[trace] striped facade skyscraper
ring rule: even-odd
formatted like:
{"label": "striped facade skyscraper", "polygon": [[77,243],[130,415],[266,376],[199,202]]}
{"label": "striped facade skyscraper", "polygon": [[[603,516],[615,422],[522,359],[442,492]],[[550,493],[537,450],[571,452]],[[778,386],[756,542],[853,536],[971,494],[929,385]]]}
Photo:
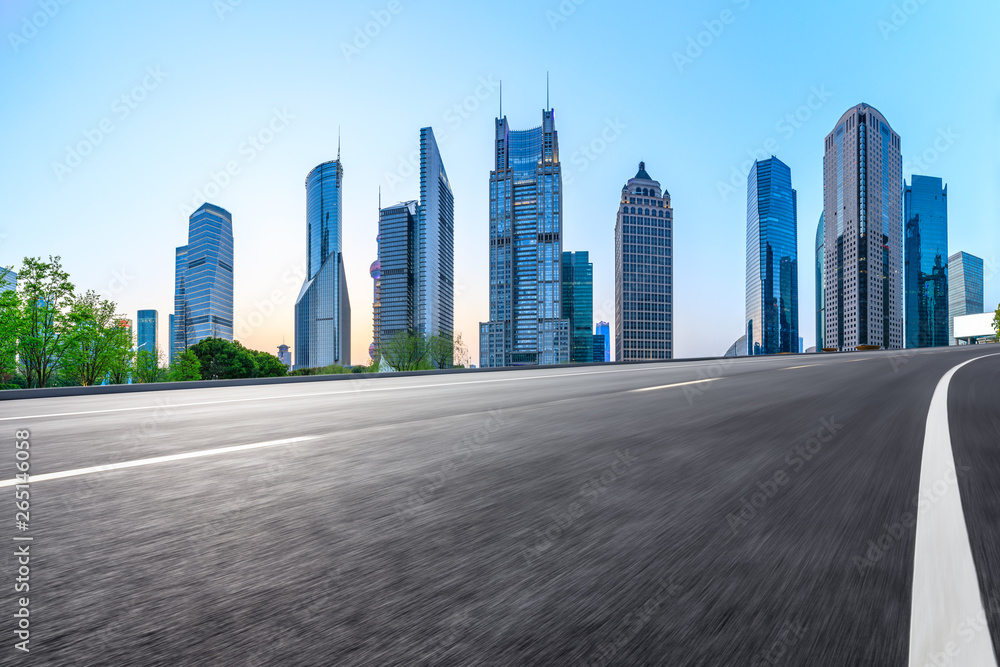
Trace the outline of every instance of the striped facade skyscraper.
{"label": "striped facade skyscraper", "polygon": [[171,350],[175,359],[191,346],[208,337],[215,337],[233,341],[233,277],[234,243],[232,217],[228,211],[212,204],[205,203],[189,217],[189,244],[176,248],[174,323],[171,334]]}
{"label": "striped facade skyscraper", "polygon": [[882,114],[868,104],[860,104],[845,113],[825,140],[824,172],[824,211],[825,323],[823,335],[824,346],[842,351],[863,348],[901,349],[903,345],[902,195],[903,187],[900,137],[892,129]]}

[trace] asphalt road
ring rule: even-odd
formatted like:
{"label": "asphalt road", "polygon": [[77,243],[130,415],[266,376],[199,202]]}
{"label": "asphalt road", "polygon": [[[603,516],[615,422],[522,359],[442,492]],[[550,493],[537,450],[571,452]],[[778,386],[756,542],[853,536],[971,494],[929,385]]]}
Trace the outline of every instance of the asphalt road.
{"label": "asphalt road", "polygon": [[[634,366],[607,366],[9,401],[0,402],[1,480],[14,478],[14,431],[30,430],[30,530],[16,531],[13,488],[0,489],[8,514],[0,580],[0,665],[908,665],[913,608],[915,527],[906,517],[917,510],[926,421],[935,387],[949,369],[1000,346],[932,351],[779,357]],[[1000,639],[1000,361],[1000,356],[979,359],[955,373],[948,396],[957,483],[986,619],[981,626],[954,628],[957,657],[929,655],[923,664],[958,664],[968,635]],[[17,560],[13,538],[30,534],[30,655],[15,650]],[[173,456],[130,468],[85,469]]]}

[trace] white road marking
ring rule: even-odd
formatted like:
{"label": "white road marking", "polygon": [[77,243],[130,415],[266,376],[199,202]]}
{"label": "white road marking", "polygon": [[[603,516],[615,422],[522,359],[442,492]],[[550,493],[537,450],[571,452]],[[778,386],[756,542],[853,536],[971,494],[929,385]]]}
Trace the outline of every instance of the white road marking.
{"label": "white road marking", "polygon": [[820,366],[822,364],[810,364],[808,365],[796,366],[792,367],[788,367],[780,370],[791,370],[805,368]]}
{"label": "white road marking", "polygon": [[642,388],[631,390],[633,392],[642,392],[691,385],[715,381],[722,378],[714,378],[710,379],[705,379],[701,380],[677,383],[658,386]]}
{"label": "white road marking", "polygon": [[[990,354],[962,363],[948,371],[939,382],[933,395],[927,419],[919,482],[919,498],[934,498],[917,510],[909,652],[909,667],[923,667],[928,664],[947,664],[984,666],[997,667],[988,627],[968,638],[959,632],[968,619],[986,619],[958,486],[948,418],[948,393],[951,380],[957,371],[973,361],[998,354]],[[934,486],[949,484],[943,493]],[[961,655],[955,663],[951,662],[954,655]]]}
{"label": "white road marking", "polygon": [[[303,436],[292,438],[263,442],[170,455],[137,460],[45,474],[30,475],[29,482],[33,483],[129,468],[203,457],[212,456],[247,450],[271,447],[313,440],[319,436]],[[0,487],[10,487],[22,483],[16,479],[0,480]]]}
{"label": "white road marking", "polygon": [[[185,403],[149,405],[120,408],[8,417],[0,417],[0,421],[18,421],[59,417],[134,411],[193,407],[256,401],[268,401],[282,399],[378,392],[431,388],[440,388],[463,385],[506,382],[600,374],[660,371],[665,369],[657,367],[645,367],[641,368],[539,375],[458,382],[400,386],[363,389],[359,388],[337,391],[277,395]],[[674,365],[669,369],[690,368],[694,365]],[[353,380],[347,382],[357,382]]]}

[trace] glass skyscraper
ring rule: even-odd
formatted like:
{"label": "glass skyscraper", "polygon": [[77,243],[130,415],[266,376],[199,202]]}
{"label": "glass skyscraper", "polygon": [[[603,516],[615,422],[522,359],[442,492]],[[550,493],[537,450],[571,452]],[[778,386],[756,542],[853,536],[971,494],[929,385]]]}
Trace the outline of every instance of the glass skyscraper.
{"label": "glass skyscraper", "polygon": [[569,321],[570,331],[570,363],[588,363],[594,361],[594,335],[591,329],[593,318],[593,264],[589,262],[589,251],[562,252],[562,315]]}
{"label": "glass skyscraper", "polygon": [[603,336],[604,344],[604,351],[600,358],[595,357],[595,361],[611,362],[610,353],[611,335],[609,322],[603,321],[596,323],[595,334],[598,335]]}
{"label": "glass skyscraper", "polygon": [[381,209],[379,221],[379,260],[380,268],[379,291],[379,342],[386,342],[399,333],[416,333],[418,316],[417,281],[417,231],[418,203],[414,200]]}
{"label": "glass skyscraper", "polygon": [[342,249],[342,188],[343,170],[339,158],[316,166],[306,177],[307,253],[307,277],[295,302],[295,368],[318,368],[336,364],[350,366],[350,305]]}
{"label": "glass skyscraper", "polygon": [[982,259],[961,250],[948,258],[949,290],[949,340],[951,345],[958,345],[954,337],[954,318],[966,315],[979,314],[984,313],[984,263]]}
{"label": "glass skyscraper", "polygon": [[145,350],[156,354],[158,349],[157,331],[158,323],[158,312],[155,310],[140,310],[137,314],[137,351],[141,351]]}
{"label": "glass skyscraper", "polygon": [[568,363],[570,343],[569,321],[562,317],[561,291],[562,219],[562,180],[553,110],[544,110],[541,127],[520,131],[510,130],[506,117],[495,121],[495,167],[490,176],[490,320],[480,324],[480,367]]}
{"label": "glass skyscraper", "polygon": [[821,212],[816,232],[815,273],[815,291],[816,297],[815,301],[816,313],[816,351],[821,352],[825,346],[823,334],[825,315],[825,276],[824,253],[825,235],[824,216]]}
{"label": "glass skyscraper", "polygon": [[16,290],[17,274],[12,271],[8,271],[0,281],[0,293],[10,290]]}
{"label": "glass skyscraper", "polygon": [[217,206],[205,203],[190,216],[188,245],[176,248],[176,257],[173,340],[171,346],[175,358],[191,346],[208,337],[216,337],[233,341],[233,230],[231,213]]}
{"label": "glass skyscraper", "polygon": [[661,190],[660,183],[651,179],[645,168],[644,162],[640,162],[638,173],[623,186],[615,230],[615,259],[616,361],[668,360],[672,358],[672,211],[669,192]]}
{"label": "glass skyscraper", "polygon": [[904,270],[905,292],[905,346],[909,348],[947,346],[950,342],[949,324],[948,251],[947,188],[940,178],[917,175],[913,175],[909,186],[904,182]]}
{"label": "glass skyscraper", "polygon": [[748,355],[797,353],[799,346],[797,263],[797,193],[791,186],[790,168],[773,155],[770,159],[755,162],[748,176],[747,187],[746,274],[746,338]]}
{"label": "glass skyscraper", "polygon": [[415,283],[416,293],[416,329],[425,336],[439,335],[452,338],[454,327],[454,197],[432,127],[425,127],[420,130],[420,199],[417,210]]}
{"label": "glass skyscraper", "polygon": [[868,104],[860,104],[844,113],[825,140],[824,169],[825,279],[824,346],[843,351],[864,348],[902,349],[903,345],[902,202],[902,166],[900,137],[891,128],[882,114]]}

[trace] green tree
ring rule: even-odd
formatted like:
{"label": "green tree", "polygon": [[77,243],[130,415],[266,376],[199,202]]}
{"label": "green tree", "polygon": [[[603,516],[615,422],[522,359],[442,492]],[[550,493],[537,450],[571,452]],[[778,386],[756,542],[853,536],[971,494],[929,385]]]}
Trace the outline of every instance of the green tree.
{"label": "green tree", "polygon": [[993,325],[998,337],[1000,337],[1000,305],[999,303],[996,311]]}
{"label": "green tree", "polygon": [[179,382],[201,380],[202,376],[201,364],[197,355],[190,348],[177,357],[170,370],[170,380]]}
{"label": "green tree", "polygon": [[[22,334],[23,316],[20,302],[16,290],[0,288],[0,385],[10,384],[13,376],[17,369],[17,347]],[[13,269],[10,267],[0,267],[0,287],[7,275]]]}
{"label": "green tree", "polygon": [[88,290],[85,294],[78,296],[69,304],[68,313],[69,326],[65,335],[65,350],[63,360],[63,371],[66,379],[85,386],[99,384],[113,374],[116,366],[123,355],[130,352],[131,344],[127,330],[119,325],[120,317],[115,314],[116,305],[111,301],[103,299],[96,292]]}
{"label": "green tree", "polygon": [[254,360],[247,350],[238,343],[215,337],[207,337],[189,348],[200,360],[202,379],[208,380],[223,379],[235,379],[252,377],[255,369]]}
{"label": "green tree", "polygon": [[135,381],[141,383],[155,383],[160,381],[162,376],[160,365],[163,359],[162,351],[158,347],[153,350],[140,350],[136,353],[135,370]]}
{"label": "green tree", "polygon": [[255,367],[255,371],[253,377],[285,377],[288,373],[288,368],[276,355],[256,350],[246,350],[252,355]]}
{"label": "green tree", "polygon": [[432,367],[428,359],[429,348],[427,340],[421,335],[405,331],[399,331],[387,340],[381,340],[381,356],[391,368],[397,371],[409,371],[426,369]]}
{"label": "green tree", "polygon": [[61,257],[50,257],[46,263],[39,258],[25,258],[21,272],[18,277],[20,285],[20,308],[23,320],[20,329],[19,355],[28,387],[46,387],[53,378],[53,374],[60,366],[68,344],[71,330],[66,311],[73,298],[74,288],[61,264]]}

